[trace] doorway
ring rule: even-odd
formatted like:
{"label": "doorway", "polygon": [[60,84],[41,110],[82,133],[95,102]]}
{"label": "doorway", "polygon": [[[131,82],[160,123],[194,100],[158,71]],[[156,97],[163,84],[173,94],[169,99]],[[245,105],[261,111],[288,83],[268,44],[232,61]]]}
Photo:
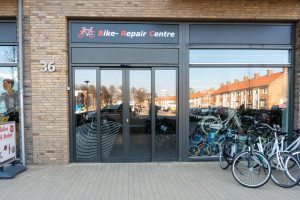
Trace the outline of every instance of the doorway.
{"label": "doorway", "polygon": [[73,114],[73,156],[75,161],[80,162],[145,162],[161,160],[178,160],[178,154],[177,111],[178,106],[177,95],[177,68],[112,68],[98,67],[96,68],[73,68],[73,98],[72,102]]}

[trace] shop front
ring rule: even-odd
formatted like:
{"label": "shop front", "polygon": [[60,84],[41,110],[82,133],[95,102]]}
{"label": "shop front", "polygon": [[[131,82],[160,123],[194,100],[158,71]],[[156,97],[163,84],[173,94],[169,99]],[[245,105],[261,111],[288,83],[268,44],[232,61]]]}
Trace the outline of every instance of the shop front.
{"label": "shop front", "polygon": [[181,161],[216,158],[219,150],[216,145],[229,130],[238,131],[245,135],[251,124],[245,119],[249,117],[271,125],[276,124],[287,132],[292,126],[292,112],[289,106],[293,104],[293,24],[195,23],[155,23],[80,21],[69,21],[69,44],[70,120],[70,154],[72,162],[138,162],[161,161]]}
{"label": "shop front", "polygon": [[71,34],[70,41],[70,62],[72,73],[72,115],[72,128],[71,138],[73,142],[73,157],[74,161],[116,162],[129,161],[178,160],[178,118],[177,105],[178,87],[179,25],[169,24],[96,23],[70,22]]}

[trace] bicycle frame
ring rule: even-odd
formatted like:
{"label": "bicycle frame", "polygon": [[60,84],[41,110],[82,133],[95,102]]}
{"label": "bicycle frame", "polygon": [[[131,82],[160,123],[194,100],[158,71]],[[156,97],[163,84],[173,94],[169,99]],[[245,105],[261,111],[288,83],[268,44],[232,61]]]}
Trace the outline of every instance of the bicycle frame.
{"label": "bicycle frame", "polygon": [[295,150],[299,147],[300,147],[300,135],[296,140],[291,143],[288,147],[284,149],[284,151],[288,151],[289,152]]}

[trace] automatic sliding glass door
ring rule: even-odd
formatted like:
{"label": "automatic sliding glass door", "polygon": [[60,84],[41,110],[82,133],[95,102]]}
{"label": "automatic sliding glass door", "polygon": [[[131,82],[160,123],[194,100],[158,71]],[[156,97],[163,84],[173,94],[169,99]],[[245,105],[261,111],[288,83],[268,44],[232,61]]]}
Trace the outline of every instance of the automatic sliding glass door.
{"label": "automatic sliding glass door", "polygon": [[101,140],[101,156],[103,161],[120,160],[124,159],[124,144],[123,133],[124,129],[123,122],[123,82],[122,84],[123,77],[123,70],[119,69],[101,69],[100,74],[100,108],[101,124],[100,128]]}
{"label": "automatic sliding glass door", "polygon": [[141,69],[141,68],[134,69],[124,68],[120,69],[106,68],[74,68],[73,102],[74,112],[73,116],[74,132],[73,130],[74,150],[74,160],[84,162],[107,162],[169,160],[177,160],[178,149],[177,138],[177,69],[150,68]]}
{"label": "automatic sliding glass door", "polygon": [[152,121],[151,116],[151,69],[137,69],[139,70],[132,69],[127,73],[129,82],[129,106],[129,125],[128,129],[129,133],[128,154],[128,159],[136,161],[151,161],[151,153],[152,149],[151,147],[152,143],[151,130]]}

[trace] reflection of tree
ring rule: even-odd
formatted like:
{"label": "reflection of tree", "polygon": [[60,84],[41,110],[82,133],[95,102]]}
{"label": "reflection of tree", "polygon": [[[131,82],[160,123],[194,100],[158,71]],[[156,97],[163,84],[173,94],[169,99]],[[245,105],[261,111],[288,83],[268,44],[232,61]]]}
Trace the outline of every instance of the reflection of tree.
{"label": "reflection of tree", "polygon": [[146,91],[142,88],[141,88],[138,90],[137,91],[136,95],[138,103],[142,103],[145,99],[146,95]]}
{"label": "reflection of tree", "polygon": [[138,89],[134,87],[131,88],[131,93],[133,96],[134,100],[135,100],[139,103],[141,103],[145,101],[146,95],[147,94],[145,89],[144,88],[140,88]]}
{"label": "reflection of tree", "polygon": [[191,88],[189,88],[189,94],[195,93],[195,89]]}
{"label": "reflection of tree", "polygon": [[5,62],[14,62],[16,61],[15,56],[15,48],[14,46],[11,50],[10,46],[9,48],[5,48],[5,46],[2,52],[3,57],[3,61],[1,58],[1,53],[0,56],[0,61]]}
{"label": "reflection of tree", "polygon": [[114,103],[112,102],[116,94],[116,87],[115,89],[114,85],[110,85],[108,89],[109,95],[110,95],[109,102],[110,104]]}
{"label": "reflection of tree", "polygon": [[111,95],[110,96],[109,92],[105,86],[101,86],[101,93],[100,95],[101,99],[101,103],[102,103],[106,105],[108,105],[110,101]]}

